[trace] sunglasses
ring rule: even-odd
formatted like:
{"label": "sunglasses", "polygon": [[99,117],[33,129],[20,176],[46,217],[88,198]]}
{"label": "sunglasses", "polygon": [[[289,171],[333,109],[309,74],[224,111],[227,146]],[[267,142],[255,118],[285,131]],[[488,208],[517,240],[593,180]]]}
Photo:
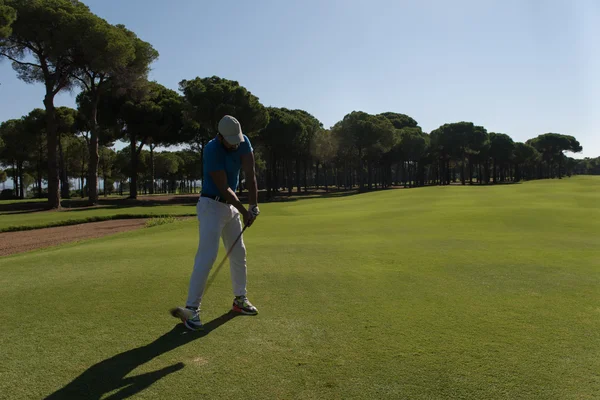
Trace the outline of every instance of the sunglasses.
{"label": "sunglasses", "polygon": [[221,139],[221,141],[226,148],[232,150],[236,150],[238,149],[240,145],[239,144],[233,145],[228,142],[227,141],[224,137],[224,136],[219,133],[219,135]]}

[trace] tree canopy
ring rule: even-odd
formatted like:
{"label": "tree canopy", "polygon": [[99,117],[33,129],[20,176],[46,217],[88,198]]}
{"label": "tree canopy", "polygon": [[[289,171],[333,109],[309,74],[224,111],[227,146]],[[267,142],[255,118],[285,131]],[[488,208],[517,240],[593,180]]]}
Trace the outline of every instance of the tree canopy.
{"label": "tree canopy", "polygon": [[4,0],[0,0],[0,40],[7,37],[11,35],[12,30],[11,28],[12,24],[16,18],[16,10],[5,3]]}
{"label": "tree canopy", "polygon": [[264,106],[260,103],[259,99],[236,81],[229,80],[214,76],[207,78],[196,78],[189,80],[183,80],[179,83],[179,87],[186,101],[186,107],[185,111],[189,121],[195,124],[198,129],[204,128],[208,135],[213,136],[217,133],[218,122],[225,115],[233,115],[240,121],[245,133],[250,136],[265,126],[268,121],[268,114]]}
{"label": "tree canopy", "polygon": [[[493,132],[472,121],[457,121],[445,123],[430,132],[424,132],[412,116],[391,110],[377,115],[354,109],[327,130],[311,111],[284,107],[265,107],[256,95],[236,81],[215,76],[180,80],[176,91],[148,79],[149,70],[159,54],[154,47],[123,25],[113,25],[92,13],[86,5],[77,0],[0,0],[0,56],[9,60],[18,77],[25,82],[44,84],[43,109],[34,109],[27,115],[6,121],[0,125],[0,164],[14,183],[16,197],[26,196],[30,185],[40,198],[45,180],[50,207],[58,209],[61,197],[72,196],[71,181],[79,184],[78,194],[88,196],[91,203],[98,202],[100,178],[104,183],[104,194],[116,184],[121,194],[126,186],[130,197],[135,198],[139,190],[150,191],[192,190],[202,177],[202,155],[205,144],[216,135],[219,120],[226,114],[235,116],[254,145],[259,186],[272,196],[282,189],[305,191],[311,186],[366,190],[402,185],[406,187],[453,183],[478,184],[516,182],[527,179],[562,177],[569,174],[597,171],[597,159],[573,160],[566,153],[583,151],[575,136],[558,133],[544,133],[524,142],[515,142],[508,134]],[[63,90],[80,90],[77,96],[77,110],[55,106],[54,97]],[[183,147],[173,153],[164,149],[174,145]],[[110,148],[116,143],[128,146],[117,151]]]}
{"label": "tree canopy", "polygon": [[[46,110],[46,126],[48,157],[48,177],[49,207],[60,208],[59,179],[57,165],[57,137],[54,98],[60,91],[72,87],[78,74],[85,62],[89,60],[90,49],[97,48],[97,44],[101,41],[96,33],[102,24],[99,18],[94,15],[85,4],[75,0],[7,0],[6,3],[16,10],[17,16],[12,25],[12,32],[0,44],[0,55],[10,59],[19,78],[28,83],[41,82],[45,87],[44,105]],[[96,54],[97,61],[103,58],[105,53]],[[33,63],[28,59],[33,56]]]}

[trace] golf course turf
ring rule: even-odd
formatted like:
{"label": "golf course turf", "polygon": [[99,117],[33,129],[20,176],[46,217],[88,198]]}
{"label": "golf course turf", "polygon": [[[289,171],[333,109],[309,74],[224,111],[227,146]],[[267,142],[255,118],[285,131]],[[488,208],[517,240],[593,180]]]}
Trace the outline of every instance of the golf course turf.
{"label": "golf course turf", "polygon": [[[184,304],[197,243],[197,223],[193,219],[58,247],[0,258],[0,399],[64,398],[259,399],[383,399],[600,399],[600,179],[594,176],[494,186],[454,186],[382,191],[344,197],[260,205],[262,214],[243,236],[248,250],[248,297],[260,311],[256,318],[229,314],[232,298],[229,269],[223,268],[204,297],[201,313],[206,332],[189,333],[167,313],[171,307]],[[189,214],[191,206],[161,206],[158,216],[178,207]],[[11,214],[9,226],[31,216]]]}

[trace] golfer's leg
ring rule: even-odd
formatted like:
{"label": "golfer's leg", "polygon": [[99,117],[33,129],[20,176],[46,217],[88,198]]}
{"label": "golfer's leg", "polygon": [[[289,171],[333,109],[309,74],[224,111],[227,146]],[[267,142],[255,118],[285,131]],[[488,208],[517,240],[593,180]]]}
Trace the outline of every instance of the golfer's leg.
{"label": "golfer's leg", "polygon": [[188,295],[186,303],[187,307],[199,308],[209,274],[212,267],[217,257],[221,230],[220,218],[217,213],[208,211],[199,216],[199,243],[194,262],[194,268],[190,279]]}
{"label": "golfer's leg", "polygon": [[[240,239],[235,245],[230,255],[230,269],[233,291],[234,296],[246,296],[246,250],[242,236]],[[235,213],[235,215],[225,226],[222,232],[223,243],[228,251],[242,231],[242,225],[240,219],[239,213]]]}

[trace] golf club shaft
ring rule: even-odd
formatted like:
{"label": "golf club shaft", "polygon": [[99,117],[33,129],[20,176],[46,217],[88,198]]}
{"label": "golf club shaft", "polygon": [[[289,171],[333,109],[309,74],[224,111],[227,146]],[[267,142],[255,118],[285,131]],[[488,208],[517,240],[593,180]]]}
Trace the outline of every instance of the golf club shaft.
{"label": "golf club shaft", "polygon": [[209,279],[206,285],[205,292],[206,292],[214,280],[218,273],[221,268],[229,257],[229,256],[239,240],[240,240],[243,234],[247,227],[247,225],[245,225],[235,241],[231,246],[228,251],[226,255]]}

